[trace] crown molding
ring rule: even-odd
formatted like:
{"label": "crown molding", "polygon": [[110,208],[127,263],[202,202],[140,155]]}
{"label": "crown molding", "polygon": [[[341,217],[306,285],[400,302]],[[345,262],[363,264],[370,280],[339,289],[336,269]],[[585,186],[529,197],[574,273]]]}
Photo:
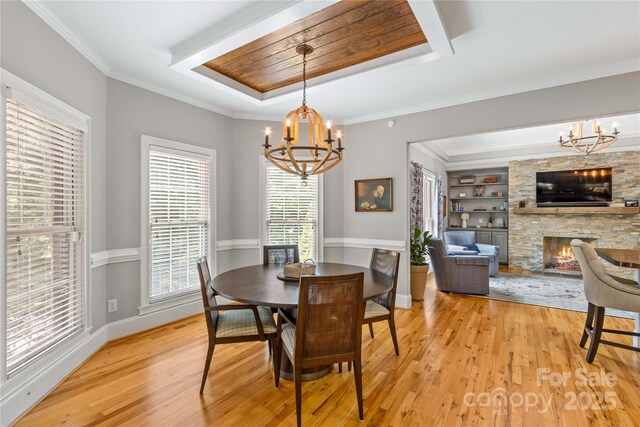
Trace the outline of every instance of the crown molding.
{"label": "crown molding", "polygon": [[[498,157],[484,158],[471,160],[451,161],[444,166],[447,171],[462,170],[481,167],[485,168],[496,167],[502,167],[507,166],[510,161],[537,159],[544,159],[556,157],[583,156],[585,155],[576,151],[568,151],[542,152],[519,155],[513,155],[521,150],[513,149],[515,150],[503,150],[503,153],[498,153]],[[621,145],[608,147],[605,151],[601,152],[593,153],[593,155],[598,154],[603,154],[621,152],[627,152],[640,151],[640,145]],[[506,154],[506,152],[511,152],[511,155]]]}
{"label": "crown molding", "polygon": [[[406,108],[394,109],[368,115],[345,117],[343,121],[343,125],[349,125],[407,115],[495,98],[586,81],[640,70],[640,63],[636,59],[622,63],[602,66],[580,72],[570,72],[550,78],[511,86],[495,90],[483,91],[460,97],[454,97],[440,101],[414,105]],[[267,114],[241,113],[226,109],[215,104],[195,99],[138,79],[115,70],[82,39],[78,36],[53,14],[48,9],[44,0],[22,0],[24,4],[81,54],[107,76],[177,100],[201,108],[232,118],[255,120],[279,120]],[[445,42],[439,44],[439,49],[444,49],[448,53]],[[420,2],[411,1],[412,7],[420,7]]]}
{"label": "crown molding", "polygon": [[345,125],[349,125],[413,114],[464,104],[495,98],[565,85],[632,72],[640,71],[640,61],[633,60],[617,64],[604,66],[581,72],[566,73],[552,78],[514,85],[499,90],[481,91],[466,96],[450,98],[437,102],[416,105],[409,107],[368,115],[351,117],[344,120]]}
{"label": "crown molding", "polygon": [[84,41],[71,30],[53,14],[49,10],[45,5],[45,2],[40,0],[23,0],[24,4],[47,24],[82,55],[100,70],[103,74],[108,75],[111,70],[111,66]]}
{"label": "crown molding", "polygon": [[411,146],[429,157],[433,160],[440,164],[440,165],[445,166],[450,162],[449,156],[445,153],[437,152],[425,146],[425,142],[420,142],[422,143],[417,143],[411,144]]}

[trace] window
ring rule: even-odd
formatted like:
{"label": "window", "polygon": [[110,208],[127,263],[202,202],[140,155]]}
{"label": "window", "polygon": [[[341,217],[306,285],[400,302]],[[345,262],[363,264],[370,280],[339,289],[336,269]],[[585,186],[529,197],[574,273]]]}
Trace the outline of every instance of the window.
{"label": "window", "polygon": [[[6,240],[4,244],[4,263],[6,282],[3,311],[5,349],[3,368],[8,379],[54,349],[58,348],[86,330],[88,318],[86,299],[87,291],[85,280],[86,239],[85,234],[85,176],[84,166],[86,133],[88,129],[88,118],[80,113],[83,120],[67,117],[65,112],[73,109],[32,87],[29,96],[3,85],[6,96],[4,105],[5,129],[4,147],[5,155],[5,200]],[[31,85],[11,77],[26,87]],[[47,102],[36,100],[39,96],[46,98]],[[51,105],[60,106],[61,110]]]}
{"label": "window", "polygon": [[435,175],[425,172],[424,175],[424,188],[423,192],[424,200],[423,206],[424,224],[425,230],[427,230],[437,238],[438,230],[437,224],[438,218],[438,211],[436,186],[435,179]]}
{"label": "window", "polygon": [[[147,263],[146,289],[143,293],[143,306],[189,294],[199,289],[199,280],[196,263],[199,257],[210,256],[213,238],[212,215],[212,185],[213,151],[201,148],[143,136],[144,157],[147,178],[143,185],[143,196],[145,204],[146,254],[145,259]],[[215,259],[209,259],[209,264],[214,264]]]}
{"label": "window", "polygon": [[312,259],[316,262],[320,260],[319,230],[320,226],[319,215],[319,203],[321,180],[317,175],[310,176],[306,181],[305,187],[300,177],[283,171],[270,163],[265,163],[264,172],[265,180],[263,241],[267,244],[298,244],[301,260]]}

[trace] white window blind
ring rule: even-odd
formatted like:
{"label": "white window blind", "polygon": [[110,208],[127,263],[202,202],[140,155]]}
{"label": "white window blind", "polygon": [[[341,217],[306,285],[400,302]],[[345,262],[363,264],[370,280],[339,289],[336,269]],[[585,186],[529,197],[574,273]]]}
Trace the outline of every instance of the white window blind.
{"label": "white window blind", "polygon": [[84,132],[41,113],[30,106],[11,99],[6,99],[6,218],[7,222],[6,249],[6,364],[7,376],[11,375],[42,354],[85,329],[84,268],[84,222],[83,180]]}
{"label": "white window blind", "polygon": [[307,187],[303,186],[300,177],[283,171],[271,164],[267,164],[266,171],[265,219],[266,223],[266,239],[268,244],[299,244],[300,260],[309,259],[318,260],[318,175],[312,175],[307,180]]}
{"label": "white window blind", "polygon": [[149,154],[149,226],[150,246],[149,303],[200,289],[196,262],[199,257],[208,255],[210,227],[210,161],[200,156],[179,152],[175,150],[162,150],[151,147]]}

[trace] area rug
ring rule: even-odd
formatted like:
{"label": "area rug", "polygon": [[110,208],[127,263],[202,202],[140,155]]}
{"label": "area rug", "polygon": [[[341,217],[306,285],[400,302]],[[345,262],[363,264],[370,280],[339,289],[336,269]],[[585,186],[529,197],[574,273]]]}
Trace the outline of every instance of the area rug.
{"label": "area rug", "polygon": [[[490,294],[482,297],[487,298],[521,303],[556,308],[585,312],[588,304],[584,294],[583,280],[569,278],[540,275],[518,275],[510,273],[500,272],[498,277],[490,277]],[[633,318],[633,313],[611,309],[607,309],[605,314],[620,317]]]}

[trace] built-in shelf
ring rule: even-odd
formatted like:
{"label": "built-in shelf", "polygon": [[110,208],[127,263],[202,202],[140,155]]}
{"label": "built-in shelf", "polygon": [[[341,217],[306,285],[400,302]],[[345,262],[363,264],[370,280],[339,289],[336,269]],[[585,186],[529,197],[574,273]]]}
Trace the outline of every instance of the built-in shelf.
{"label": "built-in shelf", "polygon": [[479,228],[474,226],[472,227],[463,228],[461,227],[449,227],[448,226],[447,231],[461,230],[462,231],[499,231],[508,232],[509,230],[508,228],[500,227],[495,227],[491,228],[485,227],[481,227]]}
{"label": "built-in shelf", "polygon": [[526,207],[524,208],[515,208],[513,213],[520,214],[545,214],[549,215],[564,214],[591,215],[605,214],[612,215],[634,215],[640,213],[640,207]]}
{"label": "built-in shelf", "polygon": [[479,174],[475,173],[474,173],[466,175],[449,175],[450,178],[459,178],[472,175],[475,177],[479,177],[479,176],[483,177],[488,176],[507,175],[508,175],[508,171],[504,172],[486,173]]}
{"label": "built-in shelf", "polygon": [[468,197],[464,198],[452,198],[449,200],[454,201],[466,201],[471,200],[478,201],[476,200],[495,199],[508,200],[508,198],[506,197]]}
{"label": "built-in shelf", "polygon": [[463,184],[454,184],[448,186],[450,187],[466,187],[485,186],[508,185],[508,182],[498,182],[494,183],[483,183]]}
{"label": "built-in shelf", "polygon": [[[448,173],[448,205],[447,209],[450,213],[447,217],[447,230],[454,231],[467,231],[475,233],[476,242],[486,244],[498,246],[500,255],[499,260],[501,264],[508,264],[508,256],[509,210],[499,210],[507,205],[509,194],[509,171],[507,167],[488,168],[452,171]],[[467,213],[469,217],[467,228],[462,228],[462,213]],[[464,177],[473,177],[475,182],[470,184],[461,184],[460,179]],[[501,224],[501,227],[487,227],[489,218],[494,218],[493,225]],[[499,182],[483,182],[486,177],[492,177]],[[475,187],[484,187],[482,193],[475,191]],[[483,211],[474,211],[473,207],[488,209]],[[466,197],[459,197],[459,193],[465,193]],[[457,210],[461,207],[465,207],[463,211]],[[497,196],[498,192],[503,194]]]}
{"label": "built-in shelf", "polygon": [[488,211],[490,210],[484,211],[478,211],[470,210],[466,210],[464,211],[449,211],[452,213],[493,213],[508,213],[508,211]]}

